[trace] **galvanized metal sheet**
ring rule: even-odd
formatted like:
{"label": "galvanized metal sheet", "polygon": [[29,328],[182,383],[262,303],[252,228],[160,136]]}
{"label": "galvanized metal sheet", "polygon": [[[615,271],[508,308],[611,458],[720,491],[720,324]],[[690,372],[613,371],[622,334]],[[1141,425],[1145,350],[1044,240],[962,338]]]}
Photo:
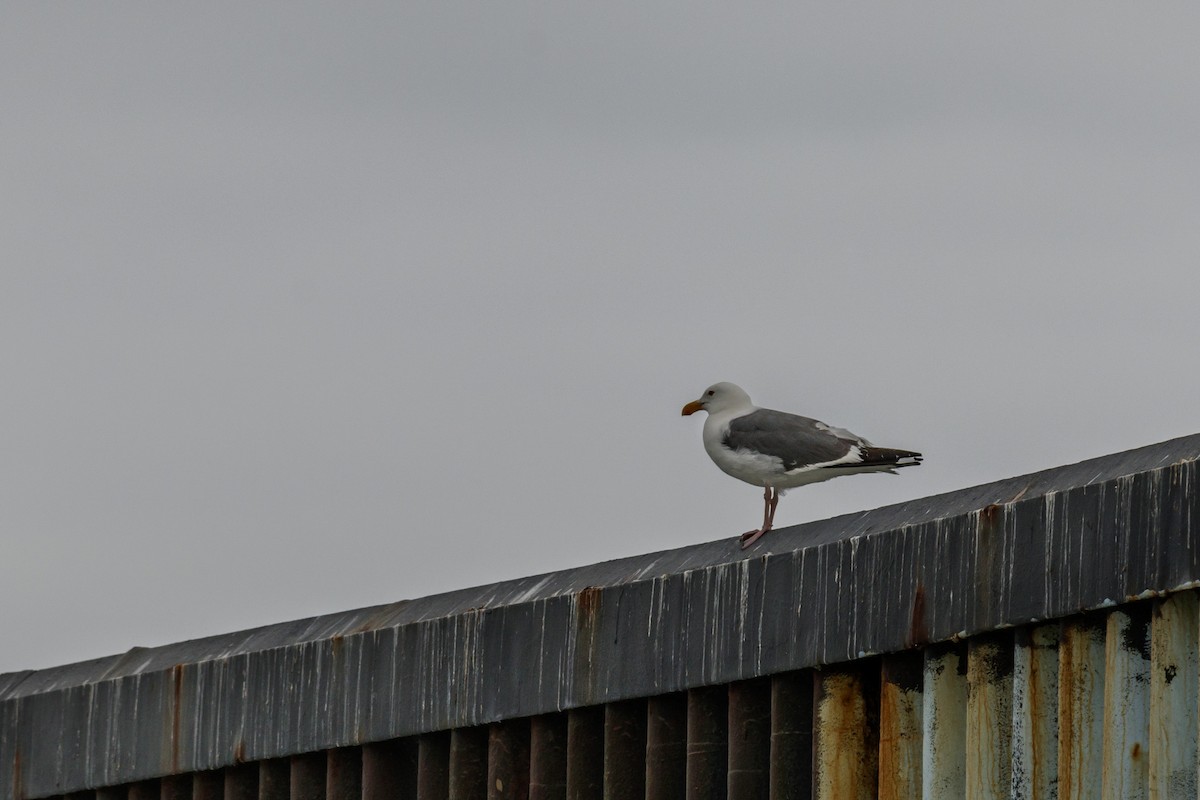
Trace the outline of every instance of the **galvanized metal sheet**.
{"label": "galvanized metal sheet", "polygon": [[919,651],[884,657],[881,675],[879,738],[879,800],[908,800],[921,797],[922,787],[923,711],[923,677],[924,659]]}
{"label": "galvanized metal sheet", "polygon": [[1111,612],[1107,619],[1104,711],[1103,766],[1102,800],[1144,800],[1149,796],[1148,779],[1148,760],[1150,665],[1150,608],[1144,603]]}
{"label": "galvanized metal sheet", "polygon": [[1104,620],[1094,617],[1071,620],[1063,624],[1059,652],[1059,772],[1058,789],[1060,800],[1100,800],[1102,785],[1106,649]]}
{"label": "galvanized metal sheet", "polygon": [[1014,632],[1013,697],[1011,792],[1012,800],[1055,800],[1058,796],[1058,649],[1061,628],[1056,623],[1020,629]]}
{"label": "galvanized metal sheet", "polygon": [[813,800],[874,800],[878,785],[878,662],[869,661],[849,667],[829,668],[818,672],[814,708]]}
{"label": "galvanized metal sheet", "polygon": [[922,772],[922,797],[926,800],[962,800],[966,794],[966,740],[967,660],[966,645],[950,645],[929,646],[924,653],[924,676],[922,717],[923,735]]}
{"label": "galvanized metal sheet", "polygon": [[1175,595],[1157,604],[1152,616],[1151,647],[1149,783],[1151,797],[1160,800],[1193,800],[1197,797],[1197,684],[1200,674],[1197,645],[1199,612],[1197,593],[1188,592]]}
{"label": "galvanized metal sheet", "polygon": [[1013,658],[1013,637],[1007,633],[978,636],[968,642],[966,733],[967,749],[965,769],[966,800],[1008,800],[1011,788],[1011,770]]}

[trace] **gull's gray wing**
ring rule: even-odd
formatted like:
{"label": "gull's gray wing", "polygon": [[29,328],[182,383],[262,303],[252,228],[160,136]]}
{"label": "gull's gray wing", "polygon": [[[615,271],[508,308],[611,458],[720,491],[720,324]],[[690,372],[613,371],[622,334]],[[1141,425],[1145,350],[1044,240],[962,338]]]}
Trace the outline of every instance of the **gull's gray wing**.
{"label": "gull's gray wing", "polygon": [[860,444],[860,439],[847,431],[837,430],[848,438],[835,434],[829,426],[814,419],[768,409],[757,409],[749,414],[733,419],[723,441],[724,445],[734,450],[747,450],[779,458],[786,470],[833,461],[847,455],[853,445]]}

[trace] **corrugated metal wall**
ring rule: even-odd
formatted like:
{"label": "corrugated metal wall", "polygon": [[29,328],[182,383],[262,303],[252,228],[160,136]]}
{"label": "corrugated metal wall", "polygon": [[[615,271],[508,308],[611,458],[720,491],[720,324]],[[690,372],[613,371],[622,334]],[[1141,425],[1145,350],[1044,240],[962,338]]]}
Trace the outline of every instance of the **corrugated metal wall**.
{"label": "corrugated metal wall", "polygon": [[1028,800],[1193,800],[1197,799],[1200,602],[1193,590],[1058,621],[999,631],[951,643],[735,683],[343,749],[338,749],[65,796],[101,800],[277,800],[381,800],[400,797],[421,800],[634,800],[800,799],[837,800],[987,800],[994,797]]}

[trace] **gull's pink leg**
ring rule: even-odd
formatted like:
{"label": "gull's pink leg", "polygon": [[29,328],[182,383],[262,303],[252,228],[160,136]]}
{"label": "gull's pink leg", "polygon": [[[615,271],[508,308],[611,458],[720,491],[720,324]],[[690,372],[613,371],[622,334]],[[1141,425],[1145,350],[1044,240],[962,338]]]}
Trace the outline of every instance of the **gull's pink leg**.
{"label": "gull's pink leg", "polygon": [[778,494],[770,487],[766,487],[764,491],[764,520],[761,528],[743,533],[739,539],[743,550],[753,545],[763,534],[770,531],[772,526],[775,507],[778,501]]}

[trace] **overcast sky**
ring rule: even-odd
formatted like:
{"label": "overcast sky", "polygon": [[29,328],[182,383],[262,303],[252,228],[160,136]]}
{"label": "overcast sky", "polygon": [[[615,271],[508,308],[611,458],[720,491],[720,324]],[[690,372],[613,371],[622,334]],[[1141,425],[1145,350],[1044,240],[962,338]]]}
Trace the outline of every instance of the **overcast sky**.
{"label": "overcast sky", "polygon": [[701,416],[680,418],[680,407],[718,379],[741,383],[759,404],[815,416],[889,446],[923,450],[927,463],[898,477],[866,475],[795,490],[780,502],[777,524],[795,524],[1033,471],[1200,431],[1197,309],[1200,287],[1200,14],[1195,5],[726,4],[639,3],[35,4],[7,8],[0,36],[0,232],[4,249],[0,280],[0,671],[34,668],[726,537],[758,524],[762,492],[719,473],[700,446]]}

